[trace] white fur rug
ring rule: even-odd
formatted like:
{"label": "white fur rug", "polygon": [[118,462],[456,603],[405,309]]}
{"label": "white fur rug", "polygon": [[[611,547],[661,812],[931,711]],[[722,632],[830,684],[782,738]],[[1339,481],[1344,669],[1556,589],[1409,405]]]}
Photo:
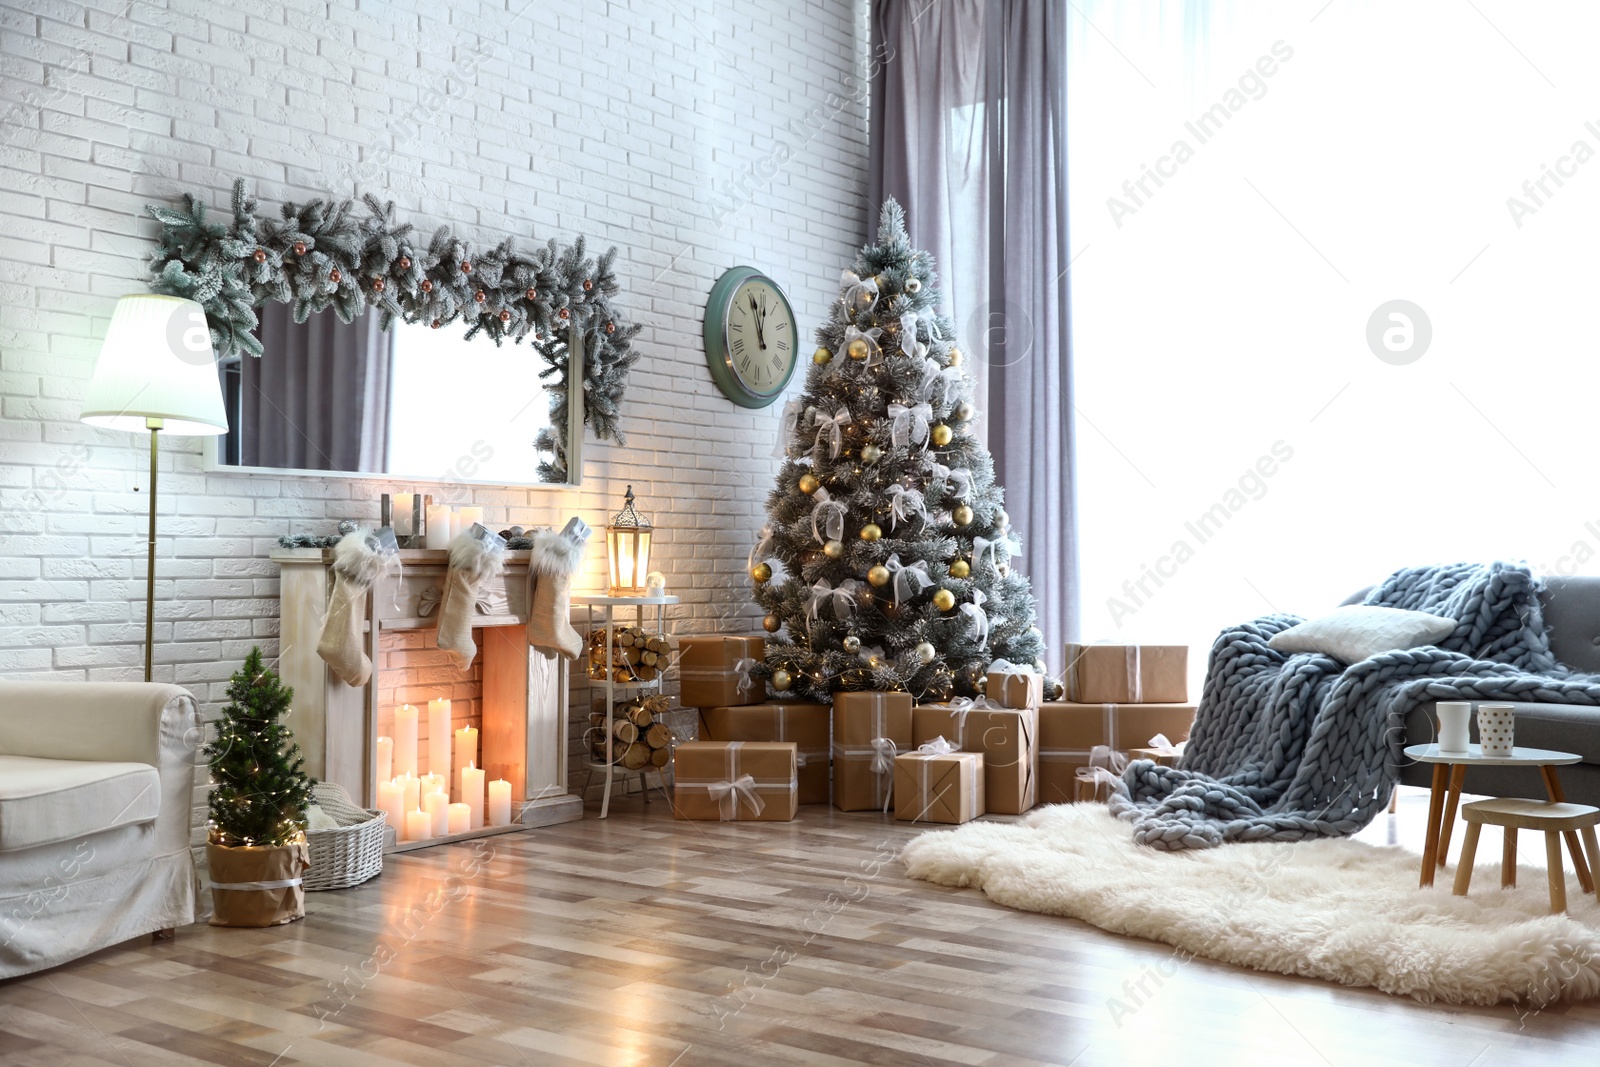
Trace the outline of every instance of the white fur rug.
{"label": "white fur rug", "polygon": [[[1440,872],[1433,890],[1418,889],[1418,854],[1348,839],[1228,845],[1203,851],[1161,852],[1134,846],[1129,825],[1113,818],[1102,803],[1040,808],[1021,824],[978,822],[917,837],[902,852],[910,876],[947,886],[980,888],[994,902],[1016,909],[1077,918],[1111,932],[1162,941],[1194,955],[1265,971],[1305,976],[1448,1003],[1491,1004],[1511,1000],[1538,1005],[1600,996],[1600,905],[1568,875],[1568,915],[1550,915],[1545,871],[1524,866],[1512,891],[1499,888],[1500,839],[1492,827],[1482,836],[1469,897],[1452,896],[1454,866]],[[1539,835],[1524,833],[1523,840],[1543,851]]]}

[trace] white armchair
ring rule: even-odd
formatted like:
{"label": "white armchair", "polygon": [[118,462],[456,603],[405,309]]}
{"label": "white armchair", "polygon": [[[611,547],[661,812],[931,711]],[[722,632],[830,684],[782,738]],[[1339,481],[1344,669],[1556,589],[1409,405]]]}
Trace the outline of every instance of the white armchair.
{"label": "white armchair", "polygon": [[190,818],[200,724],[192,696],[180,687],[158,683],[0,682],[0,979],[44,969],[135,937],[195,921],[196,875],[190,845]]}

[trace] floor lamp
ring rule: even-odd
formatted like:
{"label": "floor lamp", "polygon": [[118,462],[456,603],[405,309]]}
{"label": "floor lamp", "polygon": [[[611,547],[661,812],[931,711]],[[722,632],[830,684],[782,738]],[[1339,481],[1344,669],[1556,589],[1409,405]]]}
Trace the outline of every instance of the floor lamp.
{"label": "floor lamp", "polygon": [[118,303],[85,396],[80,419],[88,425],[151,434],[144,677],[153,680],[154,600],[157,516],[158,441],[162,434],[185,436],[224,434],[228,429],[222,393],[204,310],[192,300],[153,294],[124,295]]}

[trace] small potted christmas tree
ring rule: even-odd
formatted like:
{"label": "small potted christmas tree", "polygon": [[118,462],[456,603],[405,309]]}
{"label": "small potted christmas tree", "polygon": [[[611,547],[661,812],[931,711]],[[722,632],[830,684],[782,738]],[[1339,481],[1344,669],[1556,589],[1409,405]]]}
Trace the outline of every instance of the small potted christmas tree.
{"label": "small potted christmas tree", "polygon": [[206,746],[212,782],[207,853],[214,907],[212,926],[263,927],[291,922],[304,916],[303,873],[309,866],[309,851],[304,832],[312,782],[302,771],[303,763],[289,727],[279,721],[293,699],[293,689],[283,686],[277,673],[263,665],[260,648],[253,648],[240,671],[233,675],[215,739]]}

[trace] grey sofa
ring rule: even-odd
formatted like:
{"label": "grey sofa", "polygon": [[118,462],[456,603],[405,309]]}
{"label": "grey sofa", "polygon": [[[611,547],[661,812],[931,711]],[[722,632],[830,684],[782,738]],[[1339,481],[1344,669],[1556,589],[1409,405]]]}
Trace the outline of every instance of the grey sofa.
{"label": "grey sofa", "polygon": [[[1600,707],[1518,702],[1516,708],[1515,744],[1522,746],[1561,750],[1581,755],[1582,763],[1558,768],[1567,800],[1600,806]],[[1600,577],[1547,577],[1541,601],[1552,649],[1557,659],[1574,670],[1600,675]],[[1471,767],[1462,786],[1465,792],[1511,797],[1544,799],[1546,795],[1538,771],[1529,768]],[[1436,741],[1438,719],[1434,701],[1419,705],[1406,717],[1406,745]],[[1432,765],[1411,763],[1402,769],[1401,783],[1426,787],[1431,784]],[[1370,590],[1362,590],[1344,603],[1360,603]],[[1472,740],[1477,740],[1475,721]]]}

